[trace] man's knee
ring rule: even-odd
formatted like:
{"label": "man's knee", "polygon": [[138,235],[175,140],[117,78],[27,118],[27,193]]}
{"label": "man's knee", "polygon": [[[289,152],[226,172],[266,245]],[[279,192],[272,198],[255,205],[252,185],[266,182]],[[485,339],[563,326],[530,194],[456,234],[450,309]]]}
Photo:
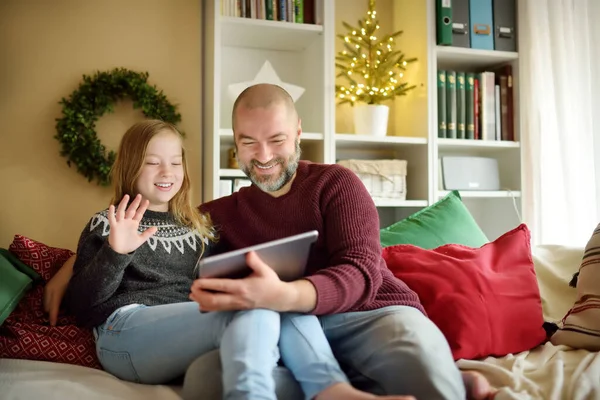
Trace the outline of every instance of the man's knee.
{"label": "man's knee", "polygon": [[[361,347],[355,353],[372,353],[381,349],[382,352],[396,351],[403,352],[410,350],[417,354],[422,352],[434,354],[441,350],[445,354],[449,354],[449,346],[444,336],[434,323],[416,308],[405,306],[396,306],[360,313],[356,313],[349,319],[349,323],[342,328],[348,333],[342,341],[349,348]],[[371,356],[366,354],[365,357]]]}
{"label": "man's knee", "polygon": [[392,336],[391,340],[400,345],[406,343],[417,352],[427,354],[440,354],[446,356],[451,356],[449,345],[443,334],[435,324],[427,317],[417,309],[410,307],[402,307],[400,311],[392,314],[389,314],[382,318],[383,329],[386,334]]}
{"label": "man's knee", "polygon": [[405,307],[395,313],[387,314],[378,322],[383,325],[382,330],[384,335],[389,336],[389,356],[396,359],[397,375],[405,375],[404,384],[409,386],[413,395],[418,396],[425,396],[429,399],[457,399],[464,398],[464,388],[460,373],[454,362],[449,345],[443,334],[435,324],[417,309]]}
{"label": "man's knee", "polygon": [[382,309],[359,314],[350,318],[353,322],[347,328],[354,326],[353,336],[348,336],[340,342],[341,347],[335,346],[334,350],[353,370],[377,383],[385,394],[412,394],[418,398],[437,399],[459,399],[464,397],[464,389],[459,371],[455,365],[449,346],[444,336],[434,323],[418,310],[411,307],[387,307]]}
{"label": "man's knee", "polygon": [[427,317],[418,310],[411,307],[394,307],[387,312],[383,312],[380,318],[376,319],[373,324],[374,335],[381,344],[381,355],[390,354],[395,354],[393,362],[405,364],[410,360],[410,364],[424,371],[446,367],[456,369],[447,340],[437,326]]}

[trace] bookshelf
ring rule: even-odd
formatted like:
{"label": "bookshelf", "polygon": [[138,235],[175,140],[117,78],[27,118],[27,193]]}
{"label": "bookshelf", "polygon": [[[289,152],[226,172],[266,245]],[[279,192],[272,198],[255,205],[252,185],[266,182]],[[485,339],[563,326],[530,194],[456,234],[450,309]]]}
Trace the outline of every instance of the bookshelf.
{"label": "bookshelf", "polygon": [[[436,39],[436,1],[392,0],[391,5],[393,30],[404,30],[397,44],[405,53],[418,58],[417,66],[409,68],[405,75],[406,79],[419,86],[412,95],[394,100],[395,135],[424,137],[427,143],[427,165],[420,164],[410,172],[429,182],[428,203],[431,204],[449,193],[440,184],[440,156],[470,156],[495,158],[498,163],[501,191],[460,191],[463,201],[489,238],[494,239],[519,224],[521,211],[522,153],[518,96],[519,53],[510,51],[486,50],[438,45]],[[512,67],[514,111],[513,117],[515,141],[454,139],[438,137],[437,70],[452,70],[476,73],[497,68],[507,64]]]}
{"label": "bookshelf", "polygon": [[302,23],[230,16],[220,0],[205,0],[203,4],[203,113],[203,202],[220,197],[220,179],[246,178],[240,170],[228,168],[229,151],[235,146],[231,124],[231,114],[234,100],[230,93],[230,85],[253,82],[265,63],[269,62],[283,83],[301,87],[305,90],[296,103],[303,125],[301,143],[303,158],[316,162],[332,162],[330,146],[332,142],[334,84],[333,79],[334,60],[332,55],[334,10],[333,3],[329,1],[316,1],[315,17],[320,24]]}
{"label": "bookshelf", "polygon": [[[405,201],[388,200],[375,202],[379,212],[381,225],[386,226],[433,203],[449,192],[439,186],[439,156],[452,155],[493,157],[498,160],[502,190],[461,192],[464,202],[489,238],[495,238],[518,224],[522,198],[521,193],[522,169],[518,106],[518,53],[437,46],[435,31],[435,1],[393,0],[378,2],[378,6],[389,7],[390,29],[405,31],[398,41],[398,49],[419,60],[406,71],[405,78],[418,86],[410,95],[397,98],[390,105],[391,109],[388,137],[357,135],[340,122],[352,117],[347,108],[338,106],[335,97],[335,56],[341,48],[341,41],[334,35],[344,33],[341,20],[353,22],[348,13],[348,7],[366,8],[366,0],[339,1],[329,0],[315,0],[315,12],[319,13],[318,24],[296,23],[226,16],[221,15],[220,0],[206,0],[203,6],[204,75],[203,84],[203,116],[204,158],[203,201],[219,198],[219,179],[244,178],[243,172],[228,167],[228,152],[234,145],[231,123],[231,113],[233,102],[228,93],[229,85],[253,80],[265,61],[269,61],[283,82],[304,87],[305,91],[296,104],[303,123],[301,142],[304,159],[331,164],[342,159],[377,159],[392,158],[408,160],[407,197]],[[513,68],[515,141],[492,141],[437,138],[437,69],[453,69],[477,72],[509,63]]]}
{"label": "bookshelf", "polygon": [[[493,191],[461,191],[462,199],[488,237],[494,239],[520,223],[521,202],[522,160],[522,149],[520,141],[520,129],[518,109],[518,67],[519,57],[518,52],[499,51],[436,45],[436,23],[435,0],[428,0],[426,5],[427,9],[429,71],[428,80],[430,130],[432,170],[439,171],[431,176],[432,192],[438,199],[449,193],[440,185],[440,158],[444,156],[474,156],[495,158],[498,163],[501,190]],[[514,141],[498,140],[477,140],[442,138],[438,137],[437,78],[437,70],[451,70],[477,73],[496,69],[504,65],[510,65],[512,69],[513,95],[513,105]]]}

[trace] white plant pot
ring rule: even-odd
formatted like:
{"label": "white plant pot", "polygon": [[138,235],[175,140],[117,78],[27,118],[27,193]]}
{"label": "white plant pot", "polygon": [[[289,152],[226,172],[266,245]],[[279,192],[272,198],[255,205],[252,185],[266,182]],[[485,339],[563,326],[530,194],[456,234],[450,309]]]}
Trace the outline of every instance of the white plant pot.
{"label": "white plant pot", "polygon": [[379,105],[361,104],[354,106],[354,125],[356,134],[379,136],[379,137],[386,136],[387,130],[389,111],[389,106],[385,105]]}

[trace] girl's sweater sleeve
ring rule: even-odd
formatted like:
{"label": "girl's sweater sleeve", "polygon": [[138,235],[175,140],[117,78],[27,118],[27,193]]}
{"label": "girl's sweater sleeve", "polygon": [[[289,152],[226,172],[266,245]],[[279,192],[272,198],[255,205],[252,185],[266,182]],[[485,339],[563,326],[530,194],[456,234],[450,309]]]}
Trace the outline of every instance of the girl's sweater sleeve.
{"label": "girl's sweater sleeve", "polygon": [[73,274],[68,286],[66,298],[70,309],[76,313],[87,310],[109,299],[117,290],[122,280],[125,269],[130,263],[133,257],[133,253],[124,255],[116,252],[111,248],[108,242],[108,237],[103,231],[103,224],[99,223],[95,228],[91,229],[92,221],[89,222],[82,233],[78,245],[76,259],[73,269]]}

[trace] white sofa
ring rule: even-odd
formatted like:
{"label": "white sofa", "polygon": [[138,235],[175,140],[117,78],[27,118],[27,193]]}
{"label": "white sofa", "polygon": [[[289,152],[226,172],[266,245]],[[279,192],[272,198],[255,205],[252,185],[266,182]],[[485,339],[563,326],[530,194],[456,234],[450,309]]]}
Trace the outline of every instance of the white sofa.
{"label": "white sofa", "polygon": [[[220,399],[220,371],[209,361],[217,355],[213,352],[197,360],[189,369],[183,385],[161,386],[140,385],[122,381],[103,371],[71,365],[37,361],[0,359],[0,398],[8,400],[41,398],[50,400],[71,398],[92,399],[165,400],[187,398]],[[576,400],[600,399],[600,353],[573,349],[548,343],[533,350],[497,358],[491,357],[481,360],[460,360],[456,363],[461,369],[481,371],[498,391],[495,400],[513,399]],[[572,248],[560,246],[541,246],[534,249],[534,259],[546,321],[559,321],[573,304],[577,293],[567,285],[573,274],[578,269],[584,248]],[[280,399],[291,400],[287,394],[280,394]],[[286,371],[280,369],[277,373],[289,376]]]}

